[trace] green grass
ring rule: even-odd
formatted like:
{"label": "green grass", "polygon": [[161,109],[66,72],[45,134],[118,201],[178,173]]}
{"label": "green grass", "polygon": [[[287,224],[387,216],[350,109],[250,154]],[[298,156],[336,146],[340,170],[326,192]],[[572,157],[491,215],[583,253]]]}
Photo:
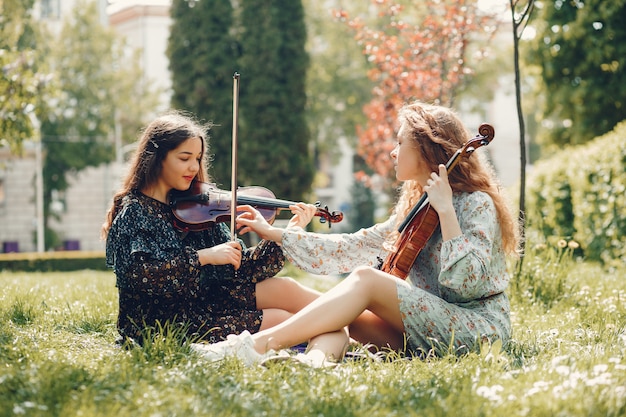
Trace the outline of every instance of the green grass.
{"label": "green grass", "polygon": [[[523,271],[511,286],[513,341],[501,351],[495,346],[461,357],[447,356],[426,361],[399,359],[376,363],[365,359],[344,363],[334,369],[312,369],[287,363],[264,367],[245,368],[234,359],[211,365],[190,354],[188,348],[177,343],[176,335],[165,333],[146,346],[127,350],[115,347],[117,298],[112,272],[92,271],[53,273],[0,272],[0,416],[338,416],[626,416],[626,270],[607,271],[596,265],[573,261],[554,248],[528,254]],[[333,282],[300,275],[301,280],[320,289],[328,288]]]}

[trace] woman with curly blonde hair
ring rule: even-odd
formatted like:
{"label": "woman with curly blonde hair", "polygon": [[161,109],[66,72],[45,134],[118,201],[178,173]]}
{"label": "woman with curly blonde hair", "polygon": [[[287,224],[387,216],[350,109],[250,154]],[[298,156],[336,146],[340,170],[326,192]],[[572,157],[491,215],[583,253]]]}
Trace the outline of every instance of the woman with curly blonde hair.
{"label": "woman with curly blonde hair", "polygon": [[[312,344],[308,359],[318,364],[342,358],[350,336],[357,341],[395,350],[405,350],[419,356],[453,351],[464,352],[477,348],[484,340],[508,342],[511,333],[509,301],[505,293],[510,279],[506,265],[506,255],[517,251],[517,226],[490,168],[478,154],[462,159],[449,174],[443,164],[469,140],[470,136],[457,116],[448,108],[412,102],[399,112],[398,142],[391,155],[395,163],[396,178],[404,183],[393,214],[386,221],[350,234],[328,234],[310,233],[298,228],[280,229],[269,225],[251,206],[236,220],[243,233],[252,230],[263,238],[279,243],[288,259],[302,269],[318,274],[350,273],[343,281],[283,323],[253,335],[232,336],[228,341],[208,346],[197,346],[197,351],[215,361],[231,354],[265,357],[266,352],[292,346],[317,336],[317,343],[327,334],[329,343],[322,345]],[[428,193],[429,203],[439,216],[439,225],[416,259],[405,281],[375,267],[387,256],[399,234],[397,228],[423,193]],[[297,213],[303,218],[313,216],[314,207],[300,203]]]}

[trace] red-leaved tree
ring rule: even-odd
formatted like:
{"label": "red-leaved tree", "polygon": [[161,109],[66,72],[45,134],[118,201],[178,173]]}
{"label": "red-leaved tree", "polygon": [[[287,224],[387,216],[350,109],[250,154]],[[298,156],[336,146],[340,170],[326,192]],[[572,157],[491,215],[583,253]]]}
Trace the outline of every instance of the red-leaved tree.
{"label": "red-leaved tree", "polygon": [[483,48],[474,48],[473,59],[468,59],[471,41],[481,40],[486,45],[495,32],[497,23],[495,17],[478,9],[475,0],[429,0],[414,6],[409,10],[392,0],[371,0],[379,11],[376,27],[369,27],[360,18],[351,19],[346,9],[335,11],[335,18],[349,25],[355,31],[355,37],[371,65],[368,75],[376,84],[372,92],[372,100],[363,107],[368,121],[365,127],[358,128],[357,132],[359,140],[358,153],[372,170],[390,182],[394,181],[393,164],[389,154],[396,144],[395,134],[398,110],[403,104],[415,100],[449,106],[453,106],[455,95],[472,74],[481,57]]}

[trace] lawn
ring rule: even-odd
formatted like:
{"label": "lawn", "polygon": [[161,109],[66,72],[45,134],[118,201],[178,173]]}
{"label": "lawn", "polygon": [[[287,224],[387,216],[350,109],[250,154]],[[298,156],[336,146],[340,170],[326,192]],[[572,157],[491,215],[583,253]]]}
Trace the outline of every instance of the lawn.
{"label": "lawn", "polygon": [[[527,256],[522,270],[513,281],[509,291],[512,301],[513,341],[505,347],[487,346],[479,353],[422,360],[394,356],[380,363],[369,359],[349,360],[332,369],[312,369],[288,362],[247,368],[234,359],[214,364],[206,363],[177,342],[177,336],[165,332],[148,346],[126,350],[115,346],[117,299],[113,273],[85,271],[54,273],[0,272],[0,416],[350,416],[625,416],[626,408],[626,270],[605,270],[601,266],[573,260],[566,248],[543,248]],[[300,275],[298,279],[324,290],[335,281]]]}

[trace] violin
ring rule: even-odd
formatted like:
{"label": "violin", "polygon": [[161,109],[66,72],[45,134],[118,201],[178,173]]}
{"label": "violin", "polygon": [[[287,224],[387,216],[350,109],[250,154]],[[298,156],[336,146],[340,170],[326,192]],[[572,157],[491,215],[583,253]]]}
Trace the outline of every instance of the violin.
{"label": "violin", "polygon": [[[402,279],[406,279],[418,255],[431,237],[439,224],[439,218],[437,212],[429,205],[427,193],[423,193],[421,197],[398,228],[400,235],[394,245],[394,251],[389,254],[379,268],[381,270]],[[495,132],[493,127],[488,124],[481,124],[478,130],[478,134],[467,142],[459,149],[454,154],[446,164],[448,174],[457,164],[460,157],[470,155],[477,149],[488,144],[493,140]]]}
{"label": "violin", "polygon": [[[169,195],[169,204],[174,216],[174,226],[183,232],[205,230],[213,223],[231,221],[233,216],[232,203],[232,193],[218,188],[214,183],[207,183],[194,180],[189,189],[184,191],[172,190]],[[259,186],[250,186],[246,187],[238,187],[235,194],[237,204],[246,204],[255,207],[269,223],[273,223],[279,209],[285,209],[296,202],[278,199],[269,189]],[[327,206],[322,208],[320,202],[315,202],[317,209],[315,216],[320,217],[320,222],[330,224],[339,222],[343,220],[343,213],[335,211],[331,212]]]}

